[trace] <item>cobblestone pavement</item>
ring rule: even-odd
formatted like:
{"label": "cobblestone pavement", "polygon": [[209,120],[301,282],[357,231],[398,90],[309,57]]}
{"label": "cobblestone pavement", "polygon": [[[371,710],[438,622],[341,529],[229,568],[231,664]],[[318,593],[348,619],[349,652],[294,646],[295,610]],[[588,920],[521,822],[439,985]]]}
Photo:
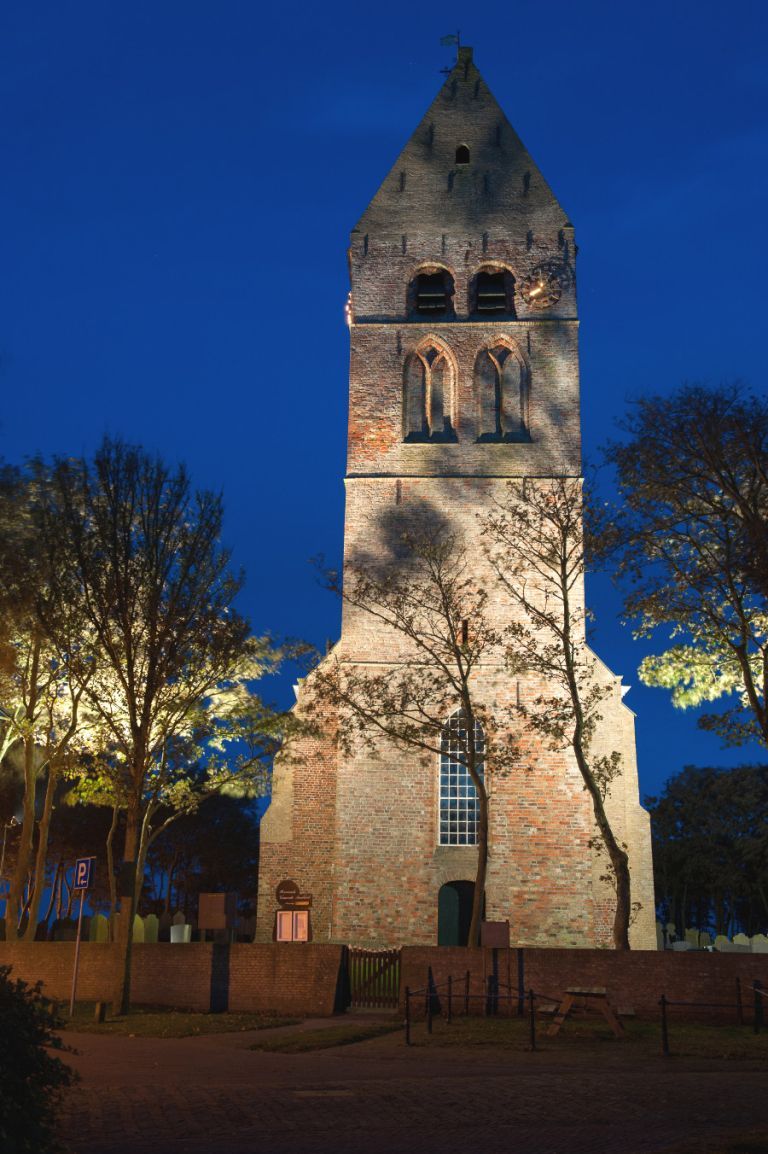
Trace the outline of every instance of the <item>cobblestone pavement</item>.
{"label": "cobblestone pavement", "polygon": [[768,1069],[754,1063],[670,1058],[596,1046],[587,1054],[546,1049],[536,1054],[505,1050],[405,1048],[397,1035],[349,1047],[300,1055],[268,1054],[245,1049],[255,1034],[233,1034],[170,1040],[68,1034],[80,1053],[70,1060],[83,1076],[80,1085],[68,1092],[64,1105],[64,1134],[74,1154],[209,1154],[411,1154],[453,1154],[475,1150],[490,1154],[654,1154],[682,1138],[708,1140],[731,1131],[768,1125]]}

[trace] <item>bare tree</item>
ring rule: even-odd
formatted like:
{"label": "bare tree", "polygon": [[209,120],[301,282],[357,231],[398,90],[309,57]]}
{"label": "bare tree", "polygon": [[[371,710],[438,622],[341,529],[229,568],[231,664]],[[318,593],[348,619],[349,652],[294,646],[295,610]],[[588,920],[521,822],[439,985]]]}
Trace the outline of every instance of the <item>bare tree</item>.
{"label": "bare tree", "polygon": [[[308,711],[322,727],[329,706],[338,719],[340,744],[347,753],[358,740],[375,753],[384,738],[401,748],[422,751],[439,757],[446,752],[446,719],[458,712],[457,723],[451,730],[451,757],[465,767],[476,792],[478,859],[468,945],[478,944],[487,869],[490,795],[489,776],[504,774],[514,761],[514,750],[498,709],[492,711],[477,692],[477,674],[482,661],[499,655],[501,638],[487,618],[487,593],[477,584],[468,552],[459,535],[425,505],[393,516],[383,532],[388,545],[383,555],[348,558],[342,586],[340,575],[331,573],[329,584],[346,602],[382,627],[394,646],[404,645],[405,657],[374,673],[345,655],[343,648],[330,654],[307,682]],[[480,731],[486,736],[484,750],[476,738]]]}
{"label": "bare tree", "polygon": [[518,707],[529,729],[554,750],[570,747],[590,798],[600,840],[609,860],[616,892],[613,938],[615,949],[629,949],[628,931],[632,909],[628,854],[613,832],[605,804],[612,782],[622,772],[620,753],[598,754],[595,742],[603,703],[612,690],[599,675],[597,659],[587,647],[583,583],[585,556],[582,483],[579,479],[561,478],[549,480],[529,479],[509,484],[505,500],[487,517],[484,525],[489,559],[512,604],[512,617],[505,630],[507,666],[511,674],[537,674],[548,688],[534,700],[532,707]]}

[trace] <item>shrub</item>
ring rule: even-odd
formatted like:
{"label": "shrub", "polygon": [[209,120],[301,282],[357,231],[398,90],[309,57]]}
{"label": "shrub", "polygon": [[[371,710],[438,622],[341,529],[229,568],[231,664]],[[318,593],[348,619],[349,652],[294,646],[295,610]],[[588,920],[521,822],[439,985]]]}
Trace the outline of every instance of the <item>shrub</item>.
{"label": "shrub", "polygon": [[54,1008],[49,1000],[42,996],[40,983],[30,987],[21,979],[10,980],[10,966],[0,966],[0,1116],[0,1150],[5,1154],[49,1154],[62,1149],[56,1137],[56,1112],[61,1090],[76,1080],[76,1074],[57,1057],[49,1053],[49,1049],[67,1050],[54,1030],[58,1023]]}

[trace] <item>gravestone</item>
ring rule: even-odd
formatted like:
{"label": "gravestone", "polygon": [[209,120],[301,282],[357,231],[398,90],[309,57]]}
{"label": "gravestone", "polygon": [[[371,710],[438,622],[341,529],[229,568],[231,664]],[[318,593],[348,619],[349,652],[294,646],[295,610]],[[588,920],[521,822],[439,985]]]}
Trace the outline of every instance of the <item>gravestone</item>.
{"label": "gravestone", "polygon": [[727,937],[723,935],[717,935],[715,938],[714,945],[715,949],[720,952],[733,952],[733,945]]}
{"label": "gravestone", "polygon": [[763,954],[768,953],[768,937],[763,934],[757,934],[752,937],[751,947],[753,953],[759,953]]}
{"label": "gravestone", "polygon": [[683,940],[675,941],[671,944],[672,951],[681,952],[689,951],[694,948],[689,941]]}
{"label": "gravestone", "polygon": [[662,924],[657,921],[656,926],[657,949],[662,951],[665,947],[664,934],[664,928]]}
{"label": "gravestone", "polygon": [[95,914],[91,919],[89,930],[89,940],[92,942],[100,942],[105,943],[109,941],[109,920],[103,915],[99,914]]}
{"label": "gravestone", "polygon": [[699,931],[696,929],[685,929],[684,940],[693,948],[698,948],[699,944]]}
{"label": "gravestone", "polygon": [[192,928],[191,924],[175,923],[170,927],[170,939],[171,943],[187,943],[191,942],[191,934]]}
{"label": "gravestone", "polygon": [[139,915],[135,915],[133,922],[133,930],[132,939],[134,943],[143,943],[145,939],[144,934],[144,924],[143,920]]}
{"label": "gravestone", "polygon": [[743,951],[751,951],[751,940],[745,933],[739,933],[734,935],[733,942],[734,946],[738,947]]}
{"label": "gravestone", "polygon": [[154,914],[148,914],[144,920],[144,939],[145,943],[157,943],[159,931],[159,918]]}

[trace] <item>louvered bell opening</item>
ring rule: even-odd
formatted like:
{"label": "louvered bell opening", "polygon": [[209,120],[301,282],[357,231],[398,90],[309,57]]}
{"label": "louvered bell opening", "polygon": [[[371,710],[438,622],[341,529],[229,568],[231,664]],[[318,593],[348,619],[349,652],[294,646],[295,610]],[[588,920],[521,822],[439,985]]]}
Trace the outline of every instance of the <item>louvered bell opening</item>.
{"label": "louvered bell opening", "polygon": [[476,308],[478,312],[507,312],[507,303],[505,281],[505,274],[501,273],[482,273],[478,274],[476,290]]}
{"label": "louvered bell opening", "polygon": [[441,273],[435,274],[421,274],[418,278],[416,290],[416,311],[420,313],[431,314],[443,313],[447,311],[448,299],[444,278]]}

